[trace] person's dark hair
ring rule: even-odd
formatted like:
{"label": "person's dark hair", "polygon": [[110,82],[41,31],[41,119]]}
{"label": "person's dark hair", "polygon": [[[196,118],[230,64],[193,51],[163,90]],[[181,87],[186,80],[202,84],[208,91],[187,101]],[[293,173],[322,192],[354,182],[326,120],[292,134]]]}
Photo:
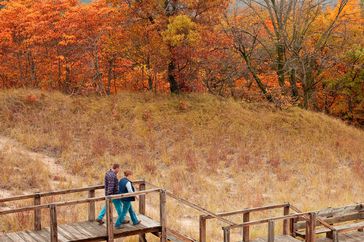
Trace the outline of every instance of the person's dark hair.
{"label": "person's dark hair", "polygon": [[113,164],[112,168],[115,170],[115,169],[120,168],[120,165],[118,164]]}
{"label": "person's dark hair", "polygon": [[131,175],[134,173],[130,170],[126,170],[125,172],[124,170],[124,176],[126,176],[126,177]]}

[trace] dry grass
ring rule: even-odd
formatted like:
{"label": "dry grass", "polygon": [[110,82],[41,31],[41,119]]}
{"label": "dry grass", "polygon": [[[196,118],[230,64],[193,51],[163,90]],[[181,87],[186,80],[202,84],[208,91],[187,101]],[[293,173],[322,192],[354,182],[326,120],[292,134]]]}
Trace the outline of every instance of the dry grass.
{"label": "dry grass", "polygon": [[[35,151],[42,151],[58,158],[63,166],[70,172],[84,177],[88,184],[102,182],[104,171],[114,162],[120,163],[122,167],[135,170],[137,175],[165,187],[177,194],[213,211],[225,211],[288,201],[304,210],[343,205],[363,201],[364,179],[364,132],[322,114],[305,111],[298,108],[291,108],[287,110],[278,110],[266,104],[255,104],[238,102],[233,100],[222,100],[205,94],[187,95],[177,97],[122,93],[108,98],[92,97],[68,97],[56,92],[44,92],[33,90],[11,90],[0,92],[0,129],[2,134],[13,138]],[[176,218],[173,226],[194,235],[198,230],[186,228],[186,224],[196,220],[197,215],[171,203],[168,215]],[[222,229],[211,222],[211,240],[218,239]],[[30,93],[37,98],[29,98]]]}
{"label": "dry grass", "polygon": [[0,151],[0,163],[2,176],[1,174],[0,179],[0,189],[8,190],[13,191],[19,194],[25,191],[45,189],[49,189],[49,181],[50,177],[47,169],[42,162],[38,160],[34,160],[24,155],[13,150],[9,147],[6,147]]}

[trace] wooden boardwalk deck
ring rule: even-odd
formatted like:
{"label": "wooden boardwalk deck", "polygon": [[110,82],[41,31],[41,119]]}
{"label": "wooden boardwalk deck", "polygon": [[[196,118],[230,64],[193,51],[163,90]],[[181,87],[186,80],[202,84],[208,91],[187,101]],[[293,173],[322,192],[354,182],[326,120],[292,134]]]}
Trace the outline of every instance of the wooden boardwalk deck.
{"label": "wooden boardwalk deck", "polygon": [[[364,242],[364,232],[351,232],[353,233],[339,234],[339,242]],[[327,238],[319,238],[321,239],[317,239],[316,242],[332,242],[332,240]]]}
{"label": "wooden boardwalk deck", "polygon": [[[166,207],[167,197],[173,200],[199,212],[199,242],[207,242],[207,220],[216,219],[224,224],[223,233],[223,242],[231,242],[231,234],[233,230],[239,229],[242,233],[242,241],[247,242],[303,242],[332,242],[333,240],[320,237],[322,233],[329,237],[334,238],[335,242],[364,242],[364,226],[364,210],[364,204],[356,204],[338,208],[333,208],[317,211],[303,212],[290,203],[276,204],[221,213],[215,213],[207,210],[185,199],[180,198],[168,191],[142,180],[133,182],[139,185],[138,191],[128,194],[96,197],[94,191],[104,189],[104,185],[99,185],[87,187],[22,195],[4,198],[0,198],[0,204],[33,199],[33,205],[24,206],[7,209],[0,209],[0,215],[12,214],[21,212],[32,211],[34,215],[33,230],[19,231],[0,234],[0,242],[73,242],[104,241],[113,242],[115,238],[121,238],[134,235],[139,235],[139,242],[145,242],[145,235],[149,233],[158,237],[160,242],[195,242],[198,241],[177,231],[172,231],[167,225]],[[136,225],[126,224],[120,229],[114,229],[113,200],[129,197],[139,197],[138,211],[141,224]],[[88,205],[88,221],[65,224],[58,223],[57,212],[59,207],[73,206],[79,204]],[[146,196],[152,193],[159,193],[159,217],[157,221],[146,216]],[[73,200],[56,201],[51,203],[45,203],[43,198],[82,192],[88,192],[88,198]],[[268,225],[268,235],[264,238],[250,240],[250,230],[254,225]],[[106,221],[104,225],[100,225],[95,221],[96,213],[96,202],[103,202],[106,207]],[[279,209],[282,215],[254,220],[249,219],[252,213],[275,210]],[[42,210],[49,210],[49,219],[45,221],[49,227],[43,227],[43,221]],[[242,215],[242,223],[237,223],[225,218],[225,217]],[[276,225],[283,222],[282,231],[278,233]],[[146,184],[154,188],[146,190]],[[300,236],[304,239],[299,239],[291,236]]]}
{"label": "wooden boardwalk deck", "polygon": [[[274,242],[302,242],[302,240],[297,239],[290,236],[284,235],[280,235],[282,236],[277,236],[274,238]],[[250,242],[265,242],[269,241],[267,239],[259,238],[257,239],[256,239]]]}
{"label": "wooden boardwalk deck", "polygon": [[[107,240],[107,236],[106,225],[100,225],[96,222],[91,222],[87,221],[85,222],[81,222],[70,224],[66,224],[58,225],[58,242],[84,241],[103,241]],[[142,223],[138,225],[126,224],[120,229],[114,231],[114,238],[124,237],[144,233],[156,233],[160,232],[161,228],[160,224],[148,217],[143,215],[139,215],[139,217],[142,221]],[[38,231],[25,231],[9,233],[0,236],[0,242],[46,242],[50,241],[50,228],[45,228]]]}

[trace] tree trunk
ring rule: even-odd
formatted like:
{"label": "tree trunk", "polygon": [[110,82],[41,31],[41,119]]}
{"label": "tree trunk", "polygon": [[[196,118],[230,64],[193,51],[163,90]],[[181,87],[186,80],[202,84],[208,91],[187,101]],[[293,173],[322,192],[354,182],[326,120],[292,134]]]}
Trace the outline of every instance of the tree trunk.
{"label": "tree trunk", "polygon": [[110,58],[112,59],[109,59],[108,64],[108,74],[107,91],[107,95],[110,95],[111,93],[111,83],[113,79],[113,68],[115,59],[114,58]]}
{"label": "tree trunk", "polygon": [[273,98],[271,94],[269,94],[265,86],[262,81],[257,74],[254,68],[252,67],[250,59],[246,52],[240,49],[239,51],[245,62],[249,71],[252,75],[259,88],[268,101],[273,102]]}
{"label": "tree trunk", "polygon": [[32,53],[33,52],[29,51],[27,53],[27,61],[29,66],[30,72],[30,78],[32,83],[32,87],[39,87],[39,84],[37,79],[36,70],[36,66],[33,58]]}
{"label": "tree trunk", "polygon": [[175,61],[172,59],[171,59],[169,64],[168,65],[168,80],[170,85],[170,89],[171,93],[178,94],[180,92],[178,84],[175,77],[175,73],[174,73],[176,68],[175,65]]}
{"label": "tree trunk", "polygon": [[279,43],[276,45],[277,57],[277,71],[278,81],[281,88],[284,88],[285,84],[284,66],[285,61],[284,58],[285,52],[285,48],[283,44]]}
{"label": "tree trunk", "polygon": [[298,96],[298,92],[296,76],[296,70],[294,69],[293,68],[290,72],[290,78],[289,78],[291,90],[291,95],[293,98],[297,98]]}

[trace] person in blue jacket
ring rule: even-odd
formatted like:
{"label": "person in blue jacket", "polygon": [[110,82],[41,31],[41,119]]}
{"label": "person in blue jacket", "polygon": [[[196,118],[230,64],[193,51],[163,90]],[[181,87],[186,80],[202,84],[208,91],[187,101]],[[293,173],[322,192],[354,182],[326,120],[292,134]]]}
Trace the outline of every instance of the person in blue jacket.
{"label": "person in blue jacket", "polygon": [[[107,172],[106,173],[104,178],[105,186],[105,196],[114,195],[119,194],[118,185],[118,181],[117,174],[119,173],[120,169],[120,165],[118,164],[114,164],[111,169]],[[114,205],[117,212],[119,218],[120,218],[122,211],[122,204],[120,200],[116,199],[112,201]],[[101,226],[104,223],[103,218],[105,215],[106,211],[106,207],[104,206],[100,212],[96,220]],[[129,221],[124,221],[125,224]],[[121,226],[118,224],[117,224],[117,225]]]}
{"label": "person in blue jacket", "polygon": [[[121,201],[123,205],[122,207],[122,211],[120,217],[118,217],[115,227],[118,229],[121,228],[121,224],[125,223],[124,221],[127,213],[129,212],[131,220],[134,225],[140,224],[141,222],[138,218],[138,217],[134,211],[131,203],[137,199],[134,197],[128,197],[126,198],[121,198]],[[124,173],[124,178],[122,178],[119,182],[119,192],[120,194],[131,193],[135,192],[135,188],[130,180],[133,174],[133,172],[127,169]]]}

